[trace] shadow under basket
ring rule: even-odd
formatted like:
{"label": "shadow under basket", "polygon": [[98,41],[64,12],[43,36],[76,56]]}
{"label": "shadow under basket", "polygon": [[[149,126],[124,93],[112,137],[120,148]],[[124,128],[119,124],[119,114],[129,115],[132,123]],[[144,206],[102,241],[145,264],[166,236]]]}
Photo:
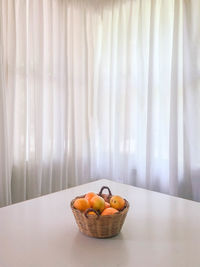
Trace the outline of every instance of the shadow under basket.
{"label": "shadow under basket", "polygon": [[[91,237],[100,238],[107,238],[112,237],[120,233],[122,227],[126,217],[129,208],[129,204],[127,200],[125,198],[125,206],[123,210],[116,213],[112,215],[108,215],[102,216],[97,214],[96,216],[94,215],[88,215],[88,211],[92,210],[90,209],[89,208],[86,212],[82,212],[78,210],[73,207],[74,201],[78,198],[85,197],[85,195],[84,195],[77,197],[71,201],[71,208],[80,231],[84,234]],[[105,193],[103,196],[108,198],[109,200],[112,196],[110,190],[109,191],[109,195],[105,195]],[[104,188],[109,189],[108,187],[103,187],[98,195],[102,196],[102,192]]]}

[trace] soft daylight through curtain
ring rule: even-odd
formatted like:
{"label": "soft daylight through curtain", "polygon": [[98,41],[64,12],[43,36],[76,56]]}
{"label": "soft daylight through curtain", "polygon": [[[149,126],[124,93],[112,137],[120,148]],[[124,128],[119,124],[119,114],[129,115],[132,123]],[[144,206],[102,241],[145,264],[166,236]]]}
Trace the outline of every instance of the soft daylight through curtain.
{"label": "soft daylight through curtain", "polygon": [[200,1],[192,0],[79,0],[0,0],[0,127],[0,206],[31,198],[96,179],[106,178],[170,194],[200,201],[200,20]]}

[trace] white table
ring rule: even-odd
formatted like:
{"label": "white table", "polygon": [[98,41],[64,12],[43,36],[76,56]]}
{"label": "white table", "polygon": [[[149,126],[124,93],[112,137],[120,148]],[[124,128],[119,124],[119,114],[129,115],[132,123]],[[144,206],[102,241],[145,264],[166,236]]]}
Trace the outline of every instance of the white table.
{"label": "white table", "polygon": [[[106,180],[101,180],[76,187],[6,207],[0,209],[0,267],[7,267],[118,267],[116,266],[127,267],[200,267],[200,204],[195,202],[169,196],[162,194],[117,183]],[[130,209],[121,232],[118,236],[110,239],[96,239],[87,237],[80,233],[77,227],[72,213],[70,209],[70,203],[71,199],[78,195],[91,191],[98,192],[102,185],[109,185],[113,194],[119,194],[129,200],[130,204]]]}

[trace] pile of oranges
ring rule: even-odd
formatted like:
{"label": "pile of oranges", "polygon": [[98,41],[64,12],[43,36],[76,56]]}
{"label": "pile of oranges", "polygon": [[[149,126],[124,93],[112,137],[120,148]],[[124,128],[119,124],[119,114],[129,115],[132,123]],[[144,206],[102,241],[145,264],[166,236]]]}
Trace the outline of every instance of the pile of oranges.
{"label": "pile of oranges", "polygon": [[95,211],[93,211],[89,211],[88,214],[91,215],[96,215],[96,213],[94,212],[96,211],[98,214],[102,216],[115,214],[116,213],[124,209],[125,205],[125,200],[121,197],[117,195],[113,196],[112,195],[109,199],[104,193],[101,197],[93,192],[88,192],[84,197],[78,198],[75,201],[73,205],[74,207],[75,208],[83,212],[90,208],[91,209],[96,210]]}

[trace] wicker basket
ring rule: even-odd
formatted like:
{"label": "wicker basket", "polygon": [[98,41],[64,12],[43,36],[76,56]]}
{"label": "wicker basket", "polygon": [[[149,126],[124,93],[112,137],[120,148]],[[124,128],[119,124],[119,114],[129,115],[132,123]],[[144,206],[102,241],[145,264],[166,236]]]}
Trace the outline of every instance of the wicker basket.
{"label": "wicker basket", "polygon": [[[78,210],[73,207],[74,201],[78,198],[85,197],[85,195],[83,195],[76,198],[71,201],[71,207],[78,226],[80,231],[86,235],[89,236],[97,238],[106,238],[114,236],[118,234],[119,234],[127,214],[129,208],[129,204],[127,200],[125,198],[125,206],[123,210],[119,212],[112,215],[110,215],[100,216],[96,211],[96,216],[92,215],[88,215],[88,212],[92,210],[94,211],[93,209],[89,209],[84,212],[82,212]],[[108,199],[106,200],[109,201],[112,196],[110,189],[108,187],[104,186],[105,187],[102,187],[98,195]],[[102,193],[104,189],[108,189],[109,193],[109,195],[102,194]]]}

